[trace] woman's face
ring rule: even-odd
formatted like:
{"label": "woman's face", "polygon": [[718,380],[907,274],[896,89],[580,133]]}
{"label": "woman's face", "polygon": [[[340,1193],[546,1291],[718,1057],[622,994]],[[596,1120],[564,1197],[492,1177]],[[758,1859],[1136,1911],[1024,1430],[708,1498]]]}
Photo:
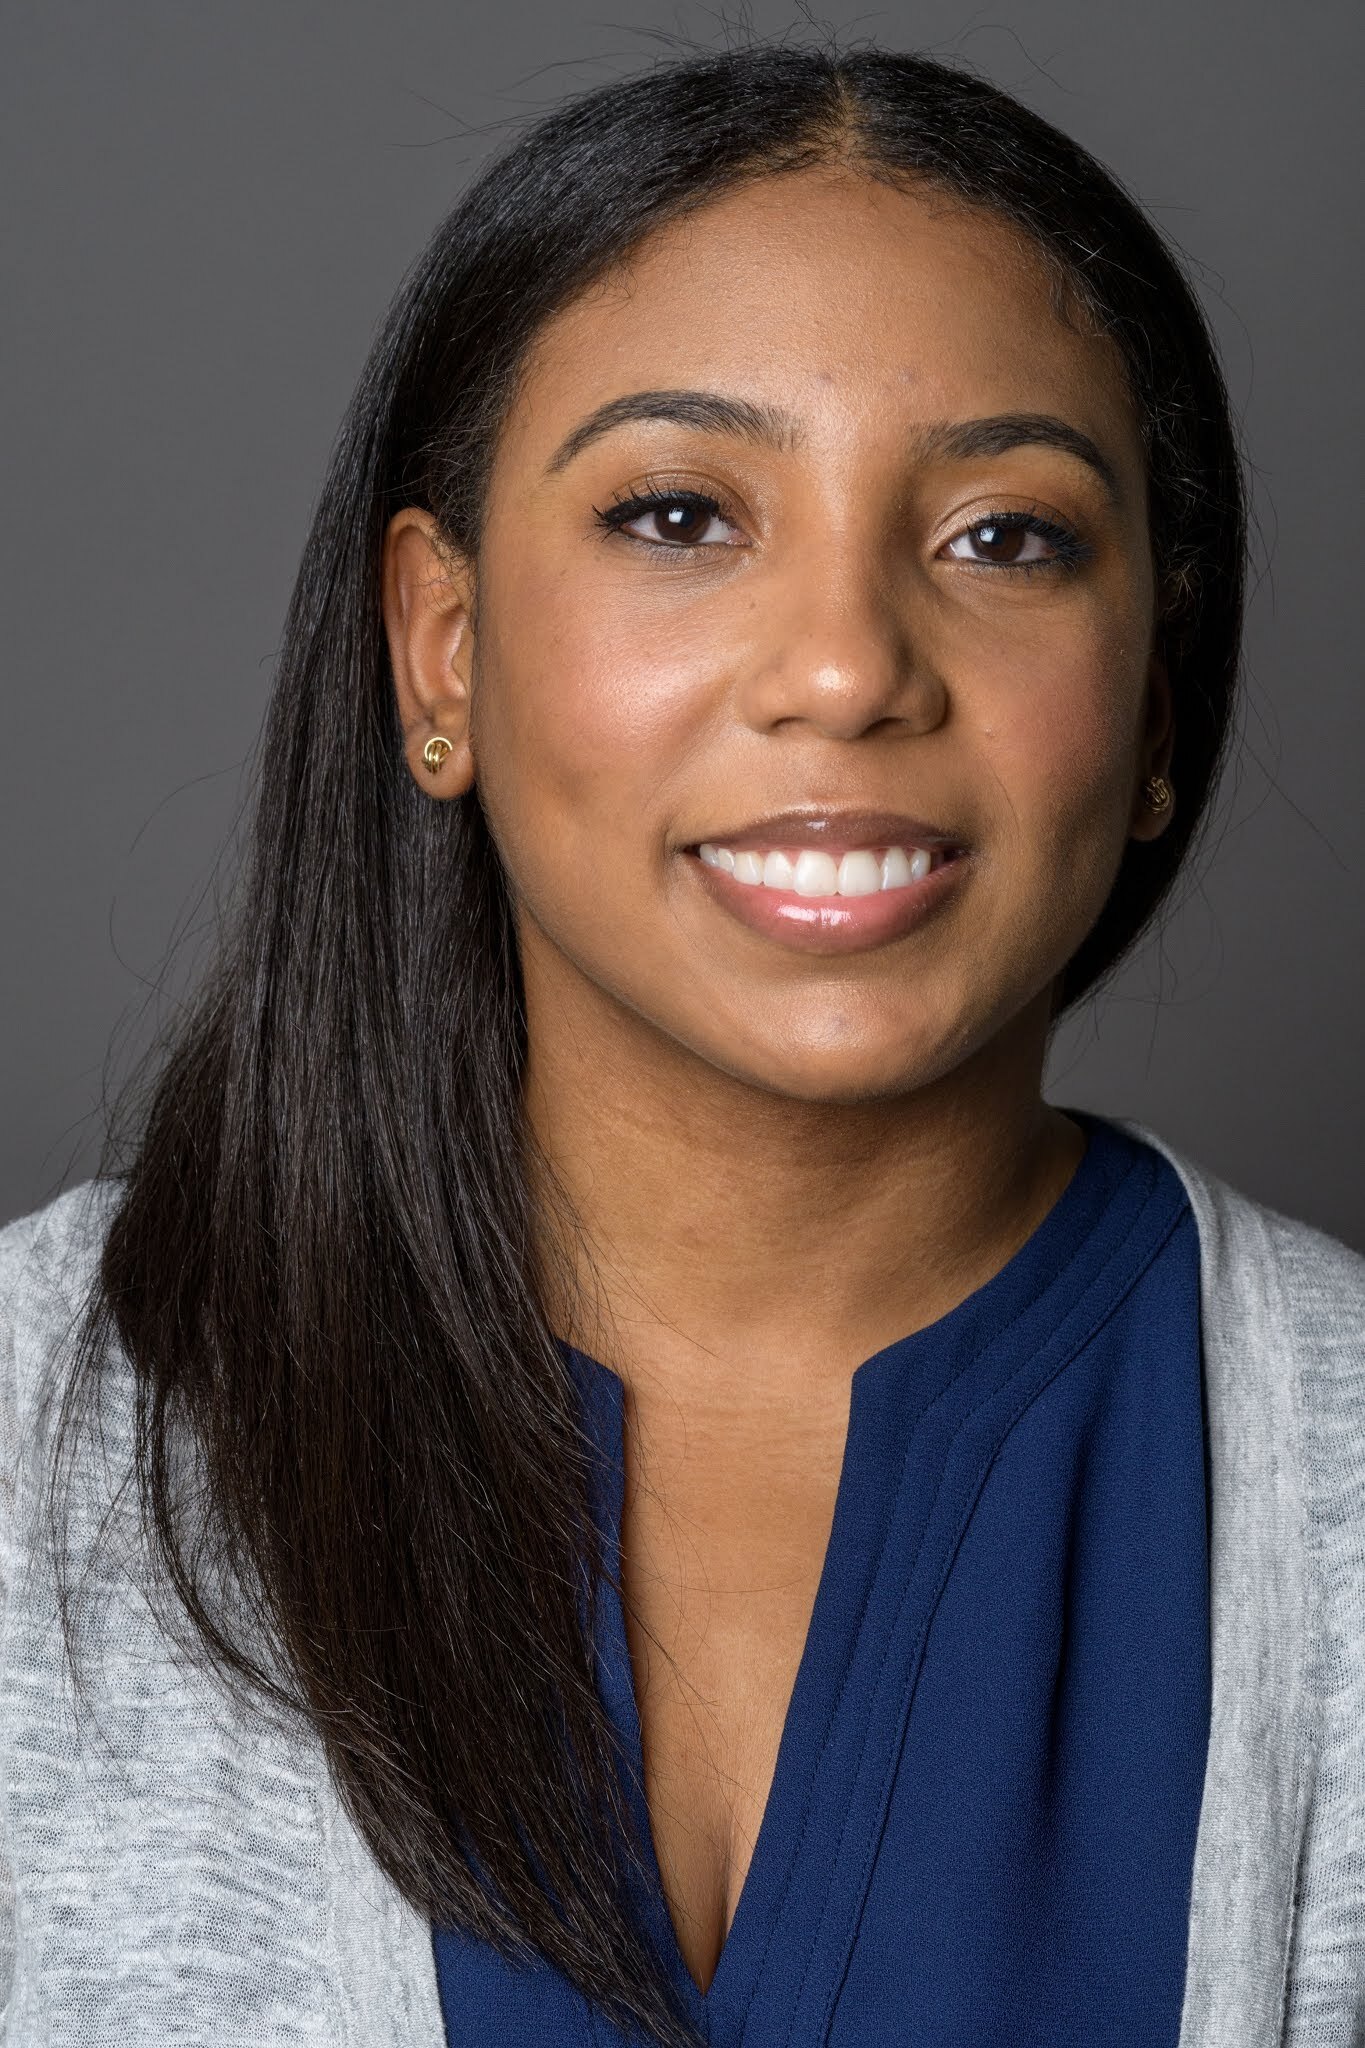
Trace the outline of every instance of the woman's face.
{"label": "woman's face", "polygon": [[[904,1092],[944,1076],[1011,1024],[1046,1017],[1049,987],[1101,912],[1128,837],[1162,829],[1138,798],[1142,779],[1169,756],[1167,685],[1153,653],[1154,594],[1140,437],[1112,346],[1058,320],[1041,264],[992,216],[830,169],[750,183],[657,235],[637,258],[543,330],[498,444],[477,568],[476,630],[455,648],[454,669],[472,659],[468,739],[473,775],[513,891],[531,1016],[608,1004],[731,1075],[789,1097],[848,1102]],[[422,740],[457,715],[444,698],[426,726],[405,715],[418,780]]]}

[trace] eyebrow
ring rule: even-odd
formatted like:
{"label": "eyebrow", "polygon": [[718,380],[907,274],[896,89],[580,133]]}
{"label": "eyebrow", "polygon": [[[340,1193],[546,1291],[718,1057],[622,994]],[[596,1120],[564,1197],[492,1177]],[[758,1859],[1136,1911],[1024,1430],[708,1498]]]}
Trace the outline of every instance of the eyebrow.
{"label": "eyebrow", "polygon": [[551,458],[546,474],[558,473],[593,442],[621,425],[642,421],[662,421],[706,431],[727,433],[787,451],[800,436],[795,420],[778,409],[719,394],[697,390],[648,390],[622,395],[603,404],[572,429]]}
{"label": "eyebrow", "polygon": [[1052,414],[1008,413],[967,421],[933,423],[917,432],[915,446],[920,459],[942,458],[960,460],[1001,454],[1021,445],[1042,445],[1066,452],[1089,466],[1100,478],[1112,503],[1118,507],[1124,499],[1117,471],[1091,437],[1072,424]]}
{"label": "eyebrow", "polygon": [[[801,443],[800,423],[780,409],[702,390],[648,390],[621,395],[597,408],[570,431],[551,458],[545,474],[558,474],[589,445],[618,427],[641,421],[660,421],[706,431],[726,433],[787,452]],[[1058,416],[1042,413],[1012,412],[970,420],[932,422],[915,431],[913,448],[919,460],[964,460],[1002,454],[1022,445],[1053,447],[1082,461],[1100,478],[1113,505],[1121,505],[1123,493],[1114,467],[1089,435]]]}

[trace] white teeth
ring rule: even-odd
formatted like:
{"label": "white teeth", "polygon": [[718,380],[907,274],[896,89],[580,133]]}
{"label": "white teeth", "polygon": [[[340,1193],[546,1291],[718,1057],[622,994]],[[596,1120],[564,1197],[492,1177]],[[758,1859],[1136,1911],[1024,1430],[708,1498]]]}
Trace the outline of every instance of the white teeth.
{"label": "white teeth", "polygon": [[836,862],[833,856],[818,849],[801,849],[795,860],[778,849],[765,854],[749,849],[738,852],[711,842],[702,842],[696,851],[704,864],[724,870],[748,886],[762,886],[812,897],[859,896],[902,887],[923,880],[933,868],[933,855],[927,848],[887,848],[880,856],[870,849],[850,849]]}
{"label": "white teeth", "polygon": [[837,876],[837,892],[844,896],[864,895],[878,892],[882,885],[880,865],[874,853],[863,848],[845,853],[839,864]]}
{"label": "white teeth", "polygon": [[[838,892],[838,866],[830,854],[818,850],[804,849],[798,856],[794,870],[793,885],[797,893],[807,896],[829,896]],[[767,865],[765,861],[765,882],[767,878]]]}

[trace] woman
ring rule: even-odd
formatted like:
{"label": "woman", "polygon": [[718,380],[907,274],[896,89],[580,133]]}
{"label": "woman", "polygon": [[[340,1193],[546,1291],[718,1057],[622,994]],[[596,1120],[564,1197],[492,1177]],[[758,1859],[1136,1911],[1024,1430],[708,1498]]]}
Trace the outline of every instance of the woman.
{"label": "woman", "polygon": [[4,1232],[9,1497],[5,1703],[12,2042],[717,2043],[1345,2043],[1365,2025],[1362,1259],[1229,1190],[1151,1133],[1043,1101],[1052,1023],[1114,967],[1165,898],[1202,820],[1227,732],[1241,624],[1245,503],[1224,385],[1196,300],[1154,228],[1094,160],[1002,93],[926,58],[762,47],[664,68],[569,102],[482,174],[407,279],[360,382],[308,540],[268,727],[252,859],[212,976],[171,1046],[119,1163]]}

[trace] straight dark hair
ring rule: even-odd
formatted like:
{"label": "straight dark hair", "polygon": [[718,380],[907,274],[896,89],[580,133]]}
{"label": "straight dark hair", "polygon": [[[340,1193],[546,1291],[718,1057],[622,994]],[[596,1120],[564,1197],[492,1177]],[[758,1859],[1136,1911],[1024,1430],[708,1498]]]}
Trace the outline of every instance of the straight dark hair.
{"label": "straight dark hair", "polygon": [[[975,75],[916,54],[761,44],[674,62],[574,98],[522,134],[472,184],[407,276],[372,349],[343,425],[305,547],[266,725],[249,860],[199,991],[158,1055],[122,1154],[111,1136],[97,1178],[119,1183],[61,1410],[59,1448],[106,1375],[133,1372],[138,1539],[167,1600],[163,1619],[237,1696],[316,1729],[345,1805],[386,1874],[421,1913],[489,1940],[511,1959],[548,1958],[607,2017],[671,2048],[694,2038],[663,1966],[629,1907],[628,1874],[644,1869],[621,1790],[621,1757],[594,1679],[591,1626],[604,1566],[591,1510],[591,1454],[533,1258],[533,1166],[520,1106],[526,1027],[509,891],[477,797],[427,801],[406,768],[379,601],[382,535],[395,509],[418,504],[477,562],[484,488],[515,379],[545,321],[659,227],[743,181],[835,162],[991,210],[1046,261],[1057,312],[1112,338],[1125,365],[1145,447],[1160,640],[1175,694],[1177,814],[1160,839],[1128,845],[1109,901],[1060,981],[1059,1012],[1106,977],[1164,900],[1203,817],[1225,745],[1239,662],[1247,519],[1237,440],[1215,347],[1180,260],[1132,197],[1079,145]],[[75,1669],[69,1588],[59,1563],[63,1632]],[[63,1560],[58,1451],[49,1509]]]}

